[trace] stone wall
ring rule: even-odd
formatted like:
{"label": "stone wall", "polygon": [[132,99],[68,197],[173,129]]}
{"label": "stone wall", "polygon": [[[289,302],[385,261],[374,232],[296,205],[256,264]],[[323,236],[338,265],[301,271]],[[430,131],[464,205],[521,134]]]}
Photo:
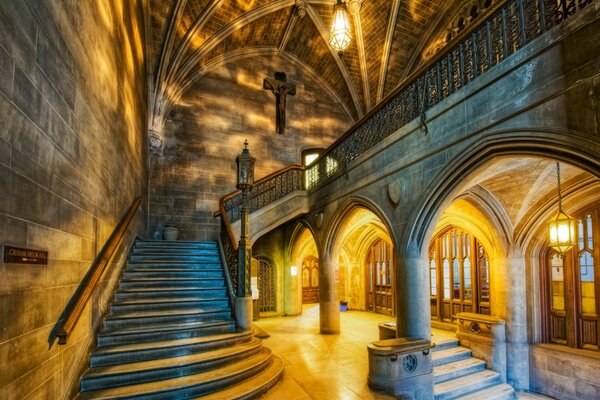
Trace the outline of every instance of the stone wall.
{"label": "stone wall", "polygon": [[600,356],[598,352],[565,348],[555,345],[535,345],[530,348],[530,385],[531,390],[561,399],[567,400],[588,399],[595,399],[600,398],[600,375],[598,371],[600,367]]}
{"label": "stone wall", "polygon": [[75,2],[23,0],[0,1],[0,246],[8,245],[46,250],[49,255],[49,265],[0,264],[0,399],[53,399],[72,398],[87,359],[99,319],[109,298],[122,261],[135,235],[145,235],[147,205],[145,201],[126,239],[80,319],[73,335],[65,346],[57,344],[52,335],[56,323],[99,250],[136,196],[147,193],[147,149],[146,138],[147,104],[145,58],[145,0],[125,1],[80,0]]}
{"label": "stone wall", "polygon": [[[181,102],[175,107],[166,123],[164,147],[161,156],[151,156],[150,220],[148,229],[159,237],[166,223],[179,226],[181,240],[213,240],[221,225],[212,215],[218,208],[218,200],[235,189],[236,164],[235,159],[243,147],[244,139],[248,140],[251,153],[257,158],[255,175],[257,179],[290,164],[301,164],[301,150],[312,148],[325,148],[346,130],[352,122],[342,108],[330,98],[307,73],[277,56],[266,56],[227,64],[212,72],[186,94]],[[297,83],[297,95],[287,97],[287,120],[285,136],[275,134],[275,96],[269,91],[263,90],[263,78],[273,78],[275,70],[287,72],[287,82]]]}

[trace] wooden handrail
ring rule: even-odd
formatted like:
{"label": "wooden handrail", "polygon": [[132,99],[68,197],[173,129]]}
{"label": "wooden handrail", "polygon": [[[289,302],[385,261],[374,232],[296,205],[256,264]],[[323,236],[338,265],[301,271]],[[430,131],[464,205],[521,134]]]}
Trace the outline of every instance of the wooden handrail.
{"label": "wooden handrail", "polygon": [[80,317],[100,278],[118,246],[137,211],[141,203],[142,198],[138,196],[122,219],[117,225],[107,241],[95,259],[86,275],[65,310],[56,335],[59,340],[58,344],[66,344],[68,336],[72,331]]}

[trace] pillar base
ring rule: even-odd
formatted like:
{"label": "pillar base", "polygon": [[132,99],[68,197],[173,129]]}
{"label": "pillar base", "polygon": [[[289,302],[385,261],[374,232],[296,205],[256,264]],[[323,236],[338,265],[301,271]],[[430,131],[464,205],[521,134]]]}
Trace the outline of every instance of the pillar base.
{"label": "pillar base", "polygon": [[238,327],[242,330],[252,330],[252,296],[247,296],[245,297],[235,297],[235,317]]}
{"label": "pillar base", "polygon": [[339,301],[320,301],[320,334],[340,334],[340,308]]}
{"label": "pillar base", "polygon": [[416,400],[425,400],[434,399],[433,369],[431,357],[431,350],[433,346],[428,339],[397,338],[375,342],[368,345],[369,359],[369,367],[368,384],[370,388],[388,393],[399,399]]}

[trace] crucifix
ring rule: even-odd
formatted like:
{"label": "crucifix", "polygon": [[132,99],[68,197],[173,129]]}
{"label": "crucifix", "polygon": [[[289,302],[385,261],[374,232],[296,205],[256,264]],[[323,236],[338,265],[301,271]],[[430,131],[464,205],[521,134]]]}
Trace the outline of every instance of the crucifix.
{"label": "crucifix", "polygon": [[296,95],[296,85],[291,83],[286,83],[286,74],[283,72],[275,72],[275,79],[265,78],[263,84],[263,88],[266,90],[270,90],[276,95],[276,133],[280,134],[284,134],[285,129],[286,109],[286,95]]}

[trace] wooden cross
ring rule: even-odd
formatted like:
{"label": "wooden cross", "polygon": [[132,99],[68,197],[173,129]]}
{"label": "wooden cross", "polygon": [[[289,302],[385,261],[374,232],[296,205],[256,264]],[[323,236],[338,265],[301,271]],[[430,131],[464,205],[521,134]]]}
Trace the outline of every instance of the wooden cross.
{"label": "wooden cross", "polygon": [[284,134],[285,129],[286,111],[286,95],[296,95],[296,84],[286,83],[286,74],[283,72],[275,72],[275,79],[265,78],[263,84],[263,88],[266,90],[270,90],[276,95],[276,134]]}

